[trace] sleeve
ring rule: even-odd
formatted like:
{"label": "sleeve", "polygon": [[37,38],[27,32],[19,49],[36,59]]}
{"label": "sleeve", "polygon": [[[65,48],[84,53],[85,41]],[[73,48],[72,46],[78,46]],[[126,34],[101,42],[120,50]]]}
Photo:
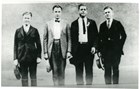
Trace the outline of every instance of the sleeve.
{"label": "sleeve", "polygon": [[67,52],[71,52],[71,36],[70,27],[68,23],[66,27],[67,35],[67,39],[68,47]]}
{"label": "sleeve", "polygon": [[123,26],[119,21],[119,25],[121,40],[120,38],[121,42],[120,40],[121,47],[122,49],[125,42],[127,36]]}
{"label": "sleeve", "polygon": [[99,29],[99,33],[98,46],[98,51],[102,53],[103,40],[102,37],[103,37],[102,30],[102,25],[100,25]]}
{"label": "sleeve", "polygon": [[36,40],[37,52],[37,57],[41,58],[41,52],[42,50],[41,45],[40,36],[38,30],[36,28]]}
{"label": "sleeve", "polygon": [[70,31],[71,35],[71,53],[74,57],[75,53],[75,52],[76,48],[75,50],[76,44],[76,32],[73,30],[75,30],[74,27],[74,23],[75,22],[71,23]]}
{"label": "sleeve", "polygon": [[18,51],[17,48],[18,50],[18,41],[17,34],[17,30],[16,30],[14,38],[14,60],[18,59],[18,53],[17,55]]}
{"label": "sleeve", "polygon": [[93,48],[94,46],[97,50],[98,42],[98,31],[97,26],[95,21],[93,21],[93,25],[91,25],[95,27],[93,27],[94,33],[93,31],[94,36],[93,41]]}
{"label": "sleeve", "polygon": [[44,29],[43,42],[43,46],[44,54],[46,54],[47,53],[48,55],[48,45],[47,47],[48,43],[48,25],[46,24]]}

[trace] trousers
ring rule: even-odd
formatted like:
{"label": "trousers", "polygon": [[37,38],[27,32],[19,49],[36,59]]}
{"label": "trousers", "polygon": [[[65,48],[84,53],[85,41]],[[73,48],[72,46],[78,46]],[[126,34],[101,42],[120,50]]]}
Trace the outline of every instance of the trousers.
{"label": "trousers", "polygon": [[65,83],[65,71],[66,61],[62,56],[60,42],[60,40],[54,40],[52,50],[50,61],[51,66],[52,70],[53,79],[54,85],[64,85]]}

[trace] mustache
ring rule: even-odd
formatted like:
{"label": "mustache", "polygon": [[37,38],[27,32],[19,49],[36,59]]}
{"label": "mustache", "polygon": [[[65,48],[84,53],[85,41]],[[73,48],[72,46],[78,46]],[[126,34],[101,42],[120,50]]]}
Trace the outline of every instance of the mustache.
{"label": "mustache", "polygon": [[31,22],[29,21],[23,21],[26,22]]}

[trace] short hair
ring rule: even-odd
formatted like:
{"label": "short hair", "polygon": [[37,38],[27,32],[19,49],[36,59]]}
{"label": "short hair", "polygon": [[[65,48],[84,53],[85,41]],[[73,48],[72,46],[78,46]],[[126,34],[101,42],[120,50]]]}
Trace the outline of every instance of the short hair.
{"label": "short hair", "polygon": [[56,8],[60,8],[62,10],[64,9],[59,5],[54,5],[52,9],[53,10]]}
{"label": "short hair", "polygon": [[30,12],[24,12],[22,15],[22,16],[27,15],[29,14],[32,18],[32,13]]}
{"label": "short hair", "polygon": [[87,6],[84,4],[79,4],[78,6],[78,10],[79,10],[81,6]]}
{"label": "short hair", "polygon": [[113,8],[109,6],[106,6],[103,10],[109,9],[113,10]]}

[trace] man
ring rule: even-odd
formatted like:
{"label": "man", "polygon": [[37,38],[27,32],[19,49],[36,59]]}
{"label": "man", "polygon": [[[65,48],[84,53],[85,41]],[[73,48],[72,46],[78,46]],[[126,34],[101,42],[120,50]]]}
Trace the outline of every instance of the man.
{"label": "man", "polygon": [[95,21],[86,17],[87,13],[87,9],[86,5],[82,4],[81,3],[78,7],[79,14],[79,18],[73,22],[72,21],[71,28],[71,36],[72,48],[73,64],[75,65],[76,73],[76,79],[77,85],[83,85],[84,83],[83,76],[83,72],[85,66],[86,83],[87,85],[91,85],[93,80],[93,64],[94,54],[97,46],[98,34],[97,27]]}
{"label": "man", "polygon": [[65,74],[66,59],[70,57],[71,57],[71,45],[70,32],[69,25],[61,18],[62,12],[62,7],[58,5],[54,5],[52,11],[53,9],[53,12],[54,18],[50,21],[46,23],[46,26],[44,32],[43,47],[44,45],[44,57],[46,60],[48,64],[49,61],[50,65],[51,69],[52,69],[53,79],[54,85],[64,85]]}
{"label": "man", "polygon": [[16,66],[19,65],[21,70],[22,84],[22,86],[28,86],[28,71],[30,74],[31,82],[31,86],[37,86],[36,73],[37,67],[37,63],[40,63],[41,61],[41,48],[40,37],[37,29],[30,25],[31,20],[32,16],[32,13],[30,12],[26,12],[22,14],[23,18],[23,24],[21,28],[20,26],[20,28],[16,30],[14,42],[14,63]]}
{"label": "man", "polygon": [[[99,49],[104,60],[105,73],[104,78],[105,76],[105,83],[107,84],[111,84],[113,81],[113,84],[118,84],[119,82],[119,68],[120,60],[121,56],[123,53],[122,49],[126,39],[126,34],[124,28],[121,23],[121,22],[114,19],[113,18],[113,9],[110,7],[108,6],[104,8],[104,13],[106,20],[107,21],[105,21],[100,25],[99,38],[99,45],[100,43]],[[113,72],[113,76],[112,74]]]}

